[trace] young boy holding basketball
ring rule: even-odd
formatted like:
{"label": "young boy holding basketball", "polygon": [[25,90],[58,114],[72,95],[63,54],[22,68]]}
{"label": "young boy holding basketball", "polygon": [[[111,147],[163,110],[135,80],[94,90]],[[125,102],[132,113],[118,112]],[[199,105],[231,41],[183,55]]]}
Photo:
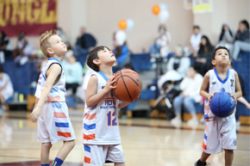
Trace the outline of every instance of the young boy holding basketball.
{"label": "young boy holding basketball", "polygon": [[201,95],[206,98],[204,106],[205,130],[203,143],[202,148],[203,148],[203,152],[200,158],[196,163],[195,166],[205,166],[207,158],[212,154],[221,152],[223,149],[225,152],[225,166],[232,166],[233,160],[233,154],[236,147],[236,127],[235,112],[227,117],[223,118],[216,117],[211,111],[209,107],[209,102],[212,97],[214,93],[219,92],[222,90],[231,94],[232,97],[236,100],[243,95],[242,93],[238,75],[233,69],[230,69],[230,57],[229,50],[223,46],[216,48],[212,57],[212,64],[214,65],[214,69],[208,71],[204,77],[200,92]]}
{"label": "young boy holding basketball", "polygon": [[108,48],[104,46],[100,46],[93,49],[89,54],[87,61],[87,65],[96,72],[92,74],[89,78],[87,87],[86,92],[85,107],[83,121],[83,133],[84,155],[84,165],[99,166],[103,166],[105,162],[112,162],[116,166],[124,166],[124,158],[122,149],[121,145],[120,134],[118,124],[118,109],[126,106],[128,103],[125,102],[121,103],[115,98],[111,92],[112,89],[116,88],[113,84],[117,81],[112,71],[112,66],[115,64],[116,60],[115,56],[112,51]]}
{"label": "young boy holding basketball", "polygon": [[35,95],[37,97],[37,101],[32,113],[31,114],[31,118],[33,122],[37,121],[38,131],[38,139],[41,143],[41,166],[50,166],[49,153],[53,143],[60,141],[63,141],[63,144],[54,161],[52,166],[61,166],[64,160],[74,146],[75,135],[69,118],[67,106],[65,102],[65,80],[63,70],[61,64],[61,60],[67,50],[66,45],[62,41],[60,37],[53,31],[46,31],[41,35],[40,40],[40,46],[42,51],[48,58],[48,62],[42,69],[39,79],[38,84]]}

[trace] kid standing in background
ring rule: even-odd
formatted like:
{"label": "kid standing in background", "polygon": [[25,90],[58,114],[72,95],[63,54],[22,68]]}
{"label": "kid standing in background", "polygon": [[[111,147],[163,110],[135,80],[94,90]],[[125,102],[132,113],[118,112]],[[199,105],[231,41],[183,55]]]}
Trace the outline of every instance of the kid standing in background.
{"label": "kid standing in background", "polygon": [[93,49],[89,54],[87,61],[87,65],[96,72],[93,72],[89,78],[87,87],[86,92],[85,103],[86,103],[84,112],[83,123],[83,133],[84,155],[84,165],[97,166],[103,166],[105,162],[112,162],[116,166],[124,166],[124,158],[122,149],[119,129],[118,122],[118,109],[126,106],[129,103],[121,103],[111,94],[111,90],[115,88],[114,84],[116,80],[114,78],[112,70],[112,66],[115,64],[116,60],[115,56],[112,51],[108,48],[104,46],[100,46]]}
{"label": "kid standing in background", "polygon": [[214,93],[224,90],[232,95],[236,101],[241,95],[242,97],[242,93],[238,75],[234,70],[230,68],[230,55],[228,49],[225,47],[219,47],[215,49],[212,58],[212,62],[214,69],[209,70],[206,74],[203,81],[201,88],[200,94],[206,98],[204,109],[205,127],[204,139],[202,149],[203,147],[203,152],[200,158],[196,163],[195,166],[206,166],[206,161],[208,157],[212,154],[218,153],[224,150],[225,152],[225,166],[232,166],[233,161],[234,151],[236,148],[237,137],[236,134],[236,127],[235,112],[229,116],[224,118],[220,118],[215,116],[211,111],[209,107],[209,102],[212,97]]}
{"label": "kid standing in background", "polygon": [[46,31],[41,35],[40,40],[40,46],[43,52],[48,58],[48,62],[43,68],[39,77],[37,89],[35,94],[37,101],[32,113],[31,112],[31,117],[32,121],[37,121],[38,139],[41,143],[41,166],[50,166],[49,153],[53,143],[60,141],[63,141],[63,144],[54,161],[52,166],[61,166],[63,162],[69,153],[73,148],[75,144],[75,135],[69,118],[67,106],[65,102],[65,80],[63,70],[61,64],[61,59],[65,54],[67,50],[65,43],[63,43],[61,39],[55,32],[51,31]]}

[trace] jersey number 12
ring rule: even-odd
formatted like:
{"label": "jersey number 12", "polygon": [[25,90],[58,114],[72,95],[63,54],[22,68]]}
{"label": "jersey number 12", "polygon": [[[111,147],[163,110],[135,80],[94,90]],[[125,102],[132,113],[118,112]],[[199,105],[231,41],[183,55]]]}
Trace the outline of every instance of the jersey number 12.
{"label": "jersey number 12", "polygon": [[107,114],[108,122],[108,126],[117,126],[117,120],[116,111],[109,111]]}

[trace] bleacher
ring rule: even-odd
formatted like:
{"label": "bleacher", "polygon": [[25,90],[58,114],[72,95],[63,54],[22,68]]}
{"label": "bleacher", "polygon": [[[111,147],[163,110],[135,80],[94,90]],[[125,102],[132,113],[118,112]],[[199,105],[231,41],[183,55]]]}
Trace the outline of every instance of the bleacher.
{"label": "bleacher", "polygon": [[[141,78],[143,81],[143,87],[140,99],[135,103],[132,104],[131,110],[135,111],[140,110],[148,110],[150,109],[149,102],[151,99],[156,99],[155,92],[151,91],[147,86],[155,79],[155,72],[153,68],[152,62],[150,60],[150,54],[144,53],[140,53],[142,54],[132,54],[131,57],[131,63],[135,71],[136,71],[140,74]],[[238,60],[233,62],[232,67],[236,70],[243,81],[243,85],[242,86],[244,91],[243,93],[245,98],[249,101],[250,101],[250,75],[249,77],[250,71],[250,52],[240,52],[239,58]],[[237,109],[237,113],[240,118],[241,121],[243,121],[242,124],[249,124],[249,120],[250,112],[244,105],[238,102]],[[202,114],[202,111],[199,111],[199,114]],[[189,117],[185,118],[183,119],[188,119]]]}
{"label": "bleacher", "polygon": [[[250,52],[240,52],[240,55],[238,56],[238,60],[233,62],[233,67],[237,72],[239,76],[242,80],[242,86],[244,91],[243,93],[245,98],[249,101],[250,101]],[[240,120],[244,122],[242,123],[247,123],[249,122],[249,118],[247,121],[247,116],[250,116],[250,111],[242,104],[238,102],[237,108],[238,112],[239,117],[240,115]]]}
{"label": "bleacher", "polygon": [[13,61],[6,61],[3,65],[3,67],[5,71],[9,76],[12,82],[15,94],[14,94],[13,98],[9,103],[9,108],[10,106],[13,110],[16,109],[23,109],[27,108],[27,98],[29,98],[29,96],[34,94],[35,87],[32,86],[32,82],[37,81],[38,75],[38,71],[35,62],[31,62],[29,61],[26,63],[22,65],[18,64]]}
{"label": "bleacher", "polygon": [[153,82],[151,81],[155,79],[155,72],[153,68],[153,64],[151,60],[151,56],[150,53],[146,53],[148,52],[144,53],[132,53],[130,56],[131,65],[133,69],[134,70],[140,74],[140,77],[142,81],[142,90],[140,98],[136,101],[128,105],[128,110],[132,111],[133,117],[136,113],[137,114],[140,116],[147,116],[150,109],[148,102],[151,99],[156,98],[155,93],[156,92],[151,91],[146,87]]}

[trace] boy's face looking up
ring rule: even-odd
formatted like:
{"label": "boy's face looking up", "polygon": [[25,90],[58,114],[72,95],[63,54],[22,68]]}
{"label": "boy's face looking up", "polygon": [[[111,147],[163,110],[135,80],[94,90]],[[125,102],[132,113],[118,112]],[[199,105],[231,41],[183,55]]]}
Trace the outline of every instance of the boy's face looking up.
{"label": "boy's face looking up", "polygon": [[221,65],[230,65],[230,59],[228,51],[225,49],[218,49],[215,53],[214,60],[213,58],[212,63],[214,66]]}
{"label": "boy's face looking up", "polygon": [[112,64],[112,65],[116,62],[116,58],[113,52],[109,49],[105,47],[103,50],[98,51],[98,59],[99,63],[108,64]]}
{"label": "boy's face looking up", "polygon": [[57,55],[61,57],[62,56],[64,56],[67,51],[67,46],[65,44],[58,35],[52,35],[48,40],[49,46],[47,48],[47,52],[51,55]]}

